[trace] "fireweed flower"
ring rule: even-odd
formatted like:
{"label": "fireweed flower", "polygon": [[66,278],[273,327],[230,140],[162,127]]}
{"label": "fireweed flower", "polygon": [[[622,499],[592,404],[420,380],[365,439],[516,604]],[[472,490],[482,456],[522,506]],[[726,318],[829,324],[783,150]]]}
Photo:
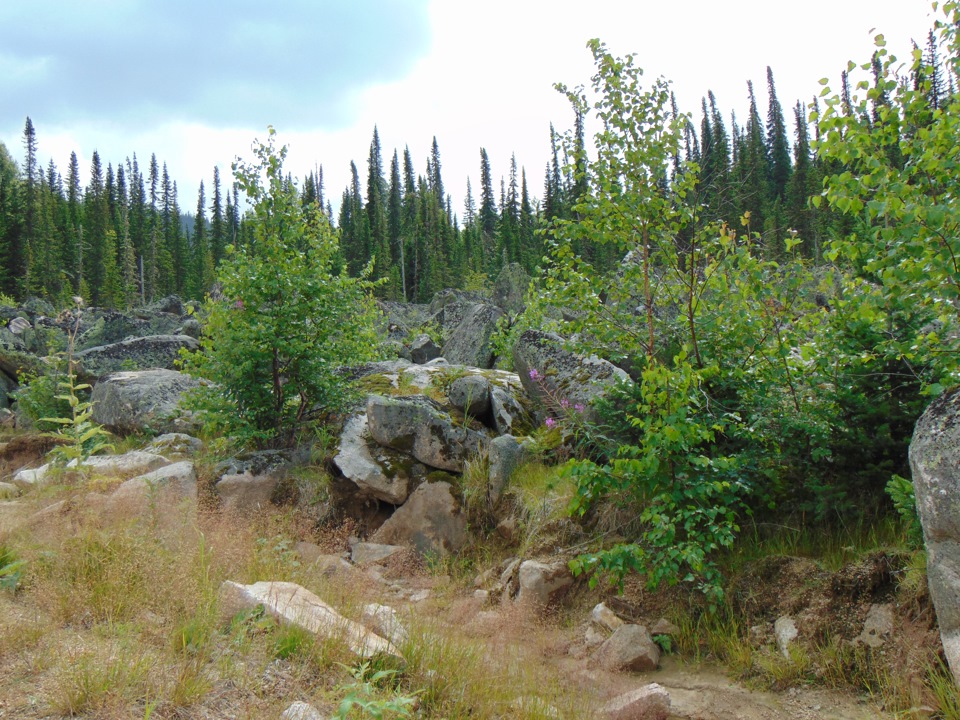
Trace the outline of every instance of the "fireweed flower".
{"label": "fireweed flower", "polygon": [[531,369],[529,372],[529,376],[531,380],[536,381],[541,377],[536,369]]}
{"label": "fireweed flower", "polygon": [[563,398],[560,402],[561,407],[565,409],[569,408],[570,403],[568,399],[567,398]]}
{"label": "fireweed flower", "polygon": [[244,304],[242,300],[238,299],[234,304],[234,308],[238,310],[243,310],[244,308]]}
{"label": "fireweed flower", "polygon": [[576,403],[574,406],[574,410],[579,413],[581,413],[585,410],[585,406],[581,403]]}
{"label": "fireweed flower", "polygon": [[547,428],[552,429],[556,424],[555,418],[549,417],[545,420],[545,424]]}

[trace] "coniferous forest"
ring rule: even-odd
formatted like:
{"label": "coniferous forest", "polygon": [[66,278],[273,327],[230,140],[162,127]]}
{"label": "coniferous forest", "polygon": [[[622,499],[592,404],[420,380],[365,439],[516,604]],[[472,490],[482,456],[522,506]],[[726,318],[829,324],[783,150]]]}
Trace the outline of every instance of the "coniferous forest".
{"label": "coniferous forest", "polygon": [[[217,167],[201,181],[197,198],[182,198],[161,157],[104,159],[94,150],[90,168],[81,168],[74,152],[63,167],[37,156],[39,129],[26,117],[21,148],[0,147],[0,291],[17,301],[35,295],[61,304],[77,294],[94,305],[123,309],[173,292],[197,300],[210,290],[226,247],[244,243],[250,236],[235,183]],[[324,185],[323,168],[295,181],[304,204],[318,202],[339,230],[343,264],[352,275],[360,274],[373,259],[372,279],[382,279],[377,292],[385,299],[427,302],[435,292],[446,287],[481,289],[507,263],[517,262],[532,273],[545,255],[542,228],[547,220],[574,218],[577,200],[589,191],[581,165],[585,150],[584,117],[576,111],[570,131],[560,133],[549,127],[550,159],[545,168],[530,172],[511,156],[508,176],[494,179],[487,150],[478,148],[476,178],[469,178],[463,207],[455,207],[443,184],[441,150],[435,137],[429,157],[415,160],[407,148],[384,151],[375,127],[365,165],[350,163],[351,182],[342,192],[337,213]],[[701,177],[695,190],[705,219],[749,218],[750,229],[761,234],[767,254],[779,258],[790,235],[801,238],[803,255],[818,260],[825,240],[844,233],[849,222],[830,210],[813,208],[808,199],[820,191],[826,169],[815,152],[818,100],[783,107],[770,67],[762,91],[749,81],[746,106],[733,111],[720,107],[711,91],[685,123],[683,154],[672,159],[673,173],[686,161],[698,163]],[[934,108],[953,91],[954,77],[943,69],[932,31],[923,55],[922,71],[932,78],[930,103]],[[620,260],[599,244],[575,248],[586,259],[607,268]],[[850,82],[845,70],[839,79],[849,110]],[[685,112],[673,102],[672,112]]]}

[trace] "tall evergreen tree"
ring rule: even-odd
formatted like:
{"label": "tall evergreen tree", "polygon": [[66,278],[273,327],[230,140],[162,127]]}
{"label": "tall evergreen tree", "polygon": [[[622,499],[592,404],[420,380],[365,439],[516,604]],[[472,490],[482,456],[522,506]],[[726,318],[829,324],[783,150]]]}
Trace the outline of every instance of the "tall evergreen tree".
{"label": "tall evergreen tree", "polygon": [[789,144],[783,111],[776,94],[772,70],[768,65],[767,70],[768,96],[767,137],[767,144],[770,162],[771,197],[774,201],[778,199],[785,200],[787,187],[792,169]]}
{"label": "tall evergreen tree", "polygon": [[210,243],[214,268],[218,266],[224,255],[225,248],[228,243],[219,168],[215,165],[213,179],[213,194],[211,202]]}

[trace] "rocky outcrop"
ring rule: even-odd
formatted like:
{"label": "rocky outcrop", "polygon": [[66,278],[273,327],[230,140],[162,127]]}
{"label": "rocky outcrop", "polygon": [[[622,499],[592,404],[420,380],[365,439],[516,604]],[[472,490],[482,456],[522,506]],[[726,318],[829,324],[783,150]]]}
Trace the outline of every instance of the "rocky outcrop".
{"label": "rocky outcrop", "polygon": [[179,372],[167,369],[148,370],[112,373],[100,379],[94,387],[91,399],[93,403],[93,420],[114,432],[122,435],[138,432],[153,432],[166,433],[175,432],[187,425],[178,404],[186,392],[199,386],[201,381]]}
{"label": "rocky outcrop", "polygon": [[123,482],[109,497],[106,505],[113,511],[122,511],[132,515],[142,513],[149,509],[152,504],[156,506],[160,504],[168,505],[183,500],[197,501],[197,475],[193,462],[181,461],[166,466]]}
{"label": "rocky outcrop", "polygon": [[322,637],[342,640],[353,653],[361,658],[380,657],[403,661],[399,651],[388,641],[359,624],[342,616],[313,593],[297,584],[288,582],[258,582],[248,586],[226,580],[221,586],[220,594],[221,612],[228,618],[240,612],[262,605],[266,613],[283,623],[290,623]]}
{"label": "rocky outcrop", "polygon": [[960,390],[938,397],[926,410],[916,424],[909,453],[917,507],[922,525],[928,557],[927,572],[931,598],[935,607],[945,654],[956,682],[960,685]]}
{"label": "rocky outcrop", "polygon": [[559,413],[565,411],[580,412],[587,421],[595,419],[595,412],[592,405],[596,399],[612,390],[618,383],[631,381],[627,373],[605,360],[594,356],[586,357],[578,355],[563,348],[563,339],[554,334],[535,330],[526,330],[515,343],[513,353],[515,368],[528,395],[548,412]]}
{"label": "rocky outcrop", "polygon": [[455,552],[462,548],[466,541],[466,518],[449,482],[442,481],[426,483],[419,486],[410,497],[377,531],[371,539],[376,543],[414,546],[420,553],[437,555]]}
{"label": "rocky outcrop", "polygon": [[110,373],[127,370],[143,370],[155,368],[174,369],[181,349],[195,352],[199,347],[199,343],[195,338],[184,335],[156,335],[125,340],[117,343],[92,348],[76,353],[78,375],[90,383]]}

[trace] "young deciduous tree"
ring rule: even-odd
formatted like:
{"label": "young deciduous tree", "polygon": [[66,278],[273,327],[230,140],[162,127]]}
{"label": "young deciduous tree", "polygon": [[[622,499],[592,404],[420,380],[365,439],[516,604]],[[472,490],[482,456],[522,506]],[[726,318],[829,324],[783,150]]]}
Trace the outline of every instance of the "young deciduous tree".
{"label": "young deciduous tree", "polygon": [[336,368],[374,358],[378,346],[371,282],[336,271],[339,249],[335,232],[318,204],[303,208],[296,187],[284,177],[282,168],[287,148],[276,148],[272,127],[267,143],[255,142],[253,162],[238,160],[234,165],[235,178],[252,207],[253,243],[228,251],[218,273],[223,299],[205,303],[209,316],[200,351],[187,357],[187,370],[216,383],[206,389],[199,403],[203,416],[215,430],[230,432],[241,440],[273,445],[290,442],[300,424],[341,403],[346,387]]}

